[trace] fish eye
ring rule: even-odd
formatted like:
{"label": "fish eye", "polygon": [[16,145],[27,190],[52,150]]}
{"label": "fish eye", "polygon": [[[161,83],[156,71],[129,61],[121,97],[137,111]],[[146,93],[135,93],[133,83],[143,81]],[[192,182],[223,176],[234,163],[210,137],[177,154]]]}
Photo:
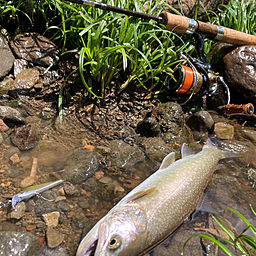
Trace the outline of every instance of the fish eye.
{"label": "fish eye", "polygon": [[118,249],[116,248],[120,247],[121,243],[121,241],[120,237],[116,236],[114,237],[112,237],[108,245],[108,248],[111,249]]}

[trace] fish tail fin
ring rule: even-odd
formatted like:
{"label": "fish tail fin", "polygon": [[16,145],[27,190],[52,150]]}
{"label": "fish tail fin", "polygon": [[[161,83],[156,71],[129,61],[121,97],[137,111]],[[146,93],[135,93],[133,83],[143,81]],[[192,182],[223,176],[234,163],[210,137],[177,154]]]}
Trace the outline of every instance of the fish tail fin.
{"label": "fish tail fin", "polygon": [[216,136],[210,136],[207,140],[205,146],[204,144],[204,148],[211,147],[213,147],[221,151],[223,155],[222,159],[223,158],[236,158],[243,157],[244,148],[239,147],[238,144],[237,144],[230,142],[226,142],[222,141]]}

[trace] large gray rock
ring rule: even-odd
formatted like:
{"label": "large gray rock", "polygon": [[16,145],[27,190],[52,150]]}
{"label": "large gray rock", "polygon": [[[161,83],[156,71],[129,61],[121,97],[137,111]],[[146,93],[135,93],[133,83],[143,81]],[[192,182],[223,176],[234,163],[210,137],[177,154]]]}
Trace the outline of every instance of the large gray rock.
{"label": "large gray rock", "polygon": [[47,66],[51,65],[55,61],[59,59],[58,54],[59,53],[57,48],[55,44],[50,41],[46,38],[36,33],[27,33],[25,34],[18,34],[10,44],[10,46],[17,57],[17,58],[24,59],[30,62],[32,62],[40,66]]}
{"label": "large gray rock", "polygon": [[0,79],[1,79],[7,75],[11,69],[13,65],[15,59],[8,45],[7,41],[4,37],[4,36],[0,34],[0,71]]}
{"label": "large gray rock", "polygon": [[255,60],[256,54],[256,46],[245,46],[235,47],[230,45],[224,44],[220,44],[215,47],[212,53],[211,63],[214,70],[218,72],[223,76],[225,81],[229,87],[238,93],[238,97],[241,95],[248,99],[254,103],[256,103],[256,64]]}
{"label": "large gray rock", "polygon": [[40,248],[40,244],[37,238],[31,233],[26,232],[6,231],[2,231],[1,233],[0,231],[1,251],[1,256],[10,256],[14,255],[19,256],[34,256]]}

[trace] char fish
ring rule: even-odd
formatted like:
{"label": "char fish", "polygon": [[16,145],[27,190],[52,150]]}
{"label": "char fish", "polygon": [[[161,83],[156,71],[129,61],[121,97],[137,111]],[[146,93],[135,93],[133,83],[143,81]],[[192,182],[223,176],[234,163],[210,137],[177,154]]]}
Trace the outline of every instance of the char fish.
{"label": "char fish", "polygon": [[182,159],[175,161],[175,153],[171,153],[165,157],[159,169],[153,174],[129,193],[99,221],[83,239],[80,244],[77,251],[77,256],[135,256],[142,255],[154,247],[161,242],[180,226],[183,222],[195,209],[201,200],[203,192],[216,169],[216,165],[220,159],[224,158],[224,153],[219,149],[215,148],[209,140],[209,141],[198,154],[188,154],[187,145],[183,143],[182,152]]}

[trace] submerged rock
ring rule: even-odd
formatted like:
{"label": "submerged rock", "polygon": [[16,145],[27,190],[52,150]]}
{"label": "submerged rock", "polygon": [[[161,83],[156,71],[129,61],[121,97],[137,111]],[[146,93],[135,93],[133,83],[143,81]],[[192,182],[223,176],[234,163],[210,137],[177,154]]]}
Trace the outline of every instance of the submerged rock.
{"label": "submerged rock", "polygon": [[11,47],[14,53],[18,58],[28,60],[26,61],[32,62],[40,66],[47,66],[51,65],[55,61],[59,59],[58,54],[58,50],[55,44],[50,41],[46,38],[42,36],[37,33],[28,33],[24,34],[19,34],[15,36],[14,40],[10,43],[10,47]]}
{"label": "submerged rock", "polygon": [[62,243],[64,239],[64,235],[56,230],[51,226],[50,225],[47,229],[46,234],[47,239],[47,243],[50,248],[54,248],[61,244]]}
{"label": "submerged rock", "polygon": [[98,157],[94,152],[83,149],[78,149],[72,153],[66,161],[65,170],[66,171],[62,172],[62,177],[68,181],[75,184],[80,183],[85,180],[94,175],[94,173],[98,170],[99,166],[99,161]]}
{"label": "submerged rock", "polygon": [[14,129],[11,135],[11,140],[13,144],[17,146],[20,150],[25,150],[30,149],[35,147],[39,141],[40,138],[38,129],[37,129],[36,125],[32,124],[30,124],[23,126],[14,128]]}
{"label": "submerged rock", "polygon": [[40,247],[40,244],[37,238],[31,233],[26,232],[6,231],[2,231],[1,233],[0,231],[1,251],[1,255],[6,256],[14,255],[21,256],[35,256]]}
{"label": "submerged rock", "polygon": [[0,33],[0,54],[1,58],[0,65],[0,79],[1,79],[7,75],[11,69],[13,65],[15,59],[4,36]]}
{"label": "submerged rock", "polygon": [[145,155],[140,148],[131,146],[124,142],[120,140],[114,140],[116,141],[111,141],[109,147],[111,148],[112,154],[111,165],[112,167],[123,168],[127,168],[145,159]]}
{"label": "submerged rock", "polygon": [[7,76],[8,77],[5,77],[3,81],[0,82],[0,94],[7,94],[13,83],[13,79]]}

